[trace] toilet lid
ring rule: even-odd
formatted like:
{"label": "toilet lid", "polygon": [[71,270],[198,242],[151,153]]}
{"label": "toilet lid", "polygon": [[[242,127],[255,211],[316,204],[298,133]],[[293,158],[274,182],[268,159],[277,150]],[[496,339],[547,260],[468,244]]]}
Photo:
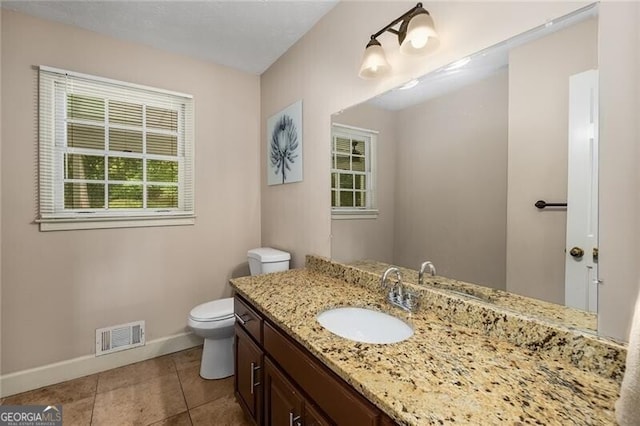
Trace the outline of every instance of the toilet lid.
{"label": "toilet lid", "polygon": [[190,311],[190,316],[193,320],[202,321],[215,321],[228,319],[233,317],[234,313],[233,308],[233,298],[226,298],[208,302],[197,306]]}

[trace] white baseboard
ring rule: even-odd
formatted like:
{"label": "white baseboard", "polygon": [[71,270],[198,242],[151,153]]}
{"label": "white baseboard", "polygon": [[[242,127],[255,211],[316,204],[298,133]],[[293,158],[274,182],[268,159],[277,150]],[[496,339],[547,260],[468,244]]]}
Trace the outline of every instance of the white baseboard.
{"label": "white baseboard", "polygon": [[4,397],[77,378],[141,361],[201,345],[204,340],[190,333],[186,332],[149,341],[143,346],[98,357],[94,355],[89,355],[47,365],[0,376],[0,397]]}

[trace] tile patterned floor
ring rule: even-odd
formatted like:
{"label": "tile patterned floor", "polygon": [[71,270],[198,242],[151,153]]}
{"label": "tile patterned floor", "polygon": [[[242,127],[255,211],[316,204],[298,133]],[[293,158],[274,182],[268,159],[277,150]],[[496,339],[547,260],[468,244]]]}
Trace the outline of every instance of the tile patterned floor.
{"label": "tile patterned floor", "polygon": [[5,405],[45,405],[63,404],[63,425],[103,425],[206,426],[249,426],[250,422],[245,417],[233,394],[233,377],[220,380],[205,380],[199,377],[199,367],[202,348],[199,347],[141,362],[5,398],[1,403]]}

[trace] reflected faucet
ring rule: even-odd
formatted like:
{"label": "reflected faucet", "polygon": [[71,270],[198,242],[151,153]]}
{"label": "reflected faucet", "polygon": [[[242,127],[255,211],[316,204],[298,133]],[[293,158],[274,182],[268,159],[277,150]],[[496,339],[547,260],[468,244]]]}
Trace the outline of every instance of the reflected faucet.
{"label": "reflected faucet", "polygon": [[436,272],[435,267],[433,263],[429,261],[426,261],[421,264],[419,271],[418,280],[418,284],[420,285],[424,285],[424,274],[426,269],[428,268],[431,276],[435,276]]}

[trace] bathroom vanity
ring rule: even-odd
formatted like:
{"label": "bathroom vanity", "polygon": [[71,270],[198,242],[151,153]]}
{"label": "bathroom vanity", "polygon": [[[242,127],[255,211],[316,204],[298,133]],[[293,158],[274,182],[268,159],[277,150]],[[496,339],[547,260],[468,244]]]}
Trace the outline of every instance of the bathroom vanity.
{"label": "bathroom vanity", "polygon": [[[422,308],[414,313],[407,313],[388,304],[379,288],[379,274],[366,272],[353,267],[310,256],[305,269],[234,279],[230,282],[235,291],[234,309],[236,314],[236,365],[235,388],[238,401],[257,425],[384,425],[537,423],[552,424],[614,424],[613,407],[617,396],[626,353],[625,347],[598,337],[585,335],[535,320],[438,289],[414,288],[421,294]],[[335,335],[322,327],[315,319],[320,312],[339,306],[363,307],[389,313],[413,326],[414,335],[405,341],[388,345],[358,343]]]}
{"label": "bathroom vanity", "polygon": [[237,316],[235,345],[236,357],[235,389],[238,400],[248,416],[257,424],[282,425],[325,425],[338,424],[377,425],[392,425],[393,421],[357,392],[343,380],[327,368],[307,350],[292,339],[269,319],[265,319],[250,302],[236,294],[234,301],[234,311]]}

